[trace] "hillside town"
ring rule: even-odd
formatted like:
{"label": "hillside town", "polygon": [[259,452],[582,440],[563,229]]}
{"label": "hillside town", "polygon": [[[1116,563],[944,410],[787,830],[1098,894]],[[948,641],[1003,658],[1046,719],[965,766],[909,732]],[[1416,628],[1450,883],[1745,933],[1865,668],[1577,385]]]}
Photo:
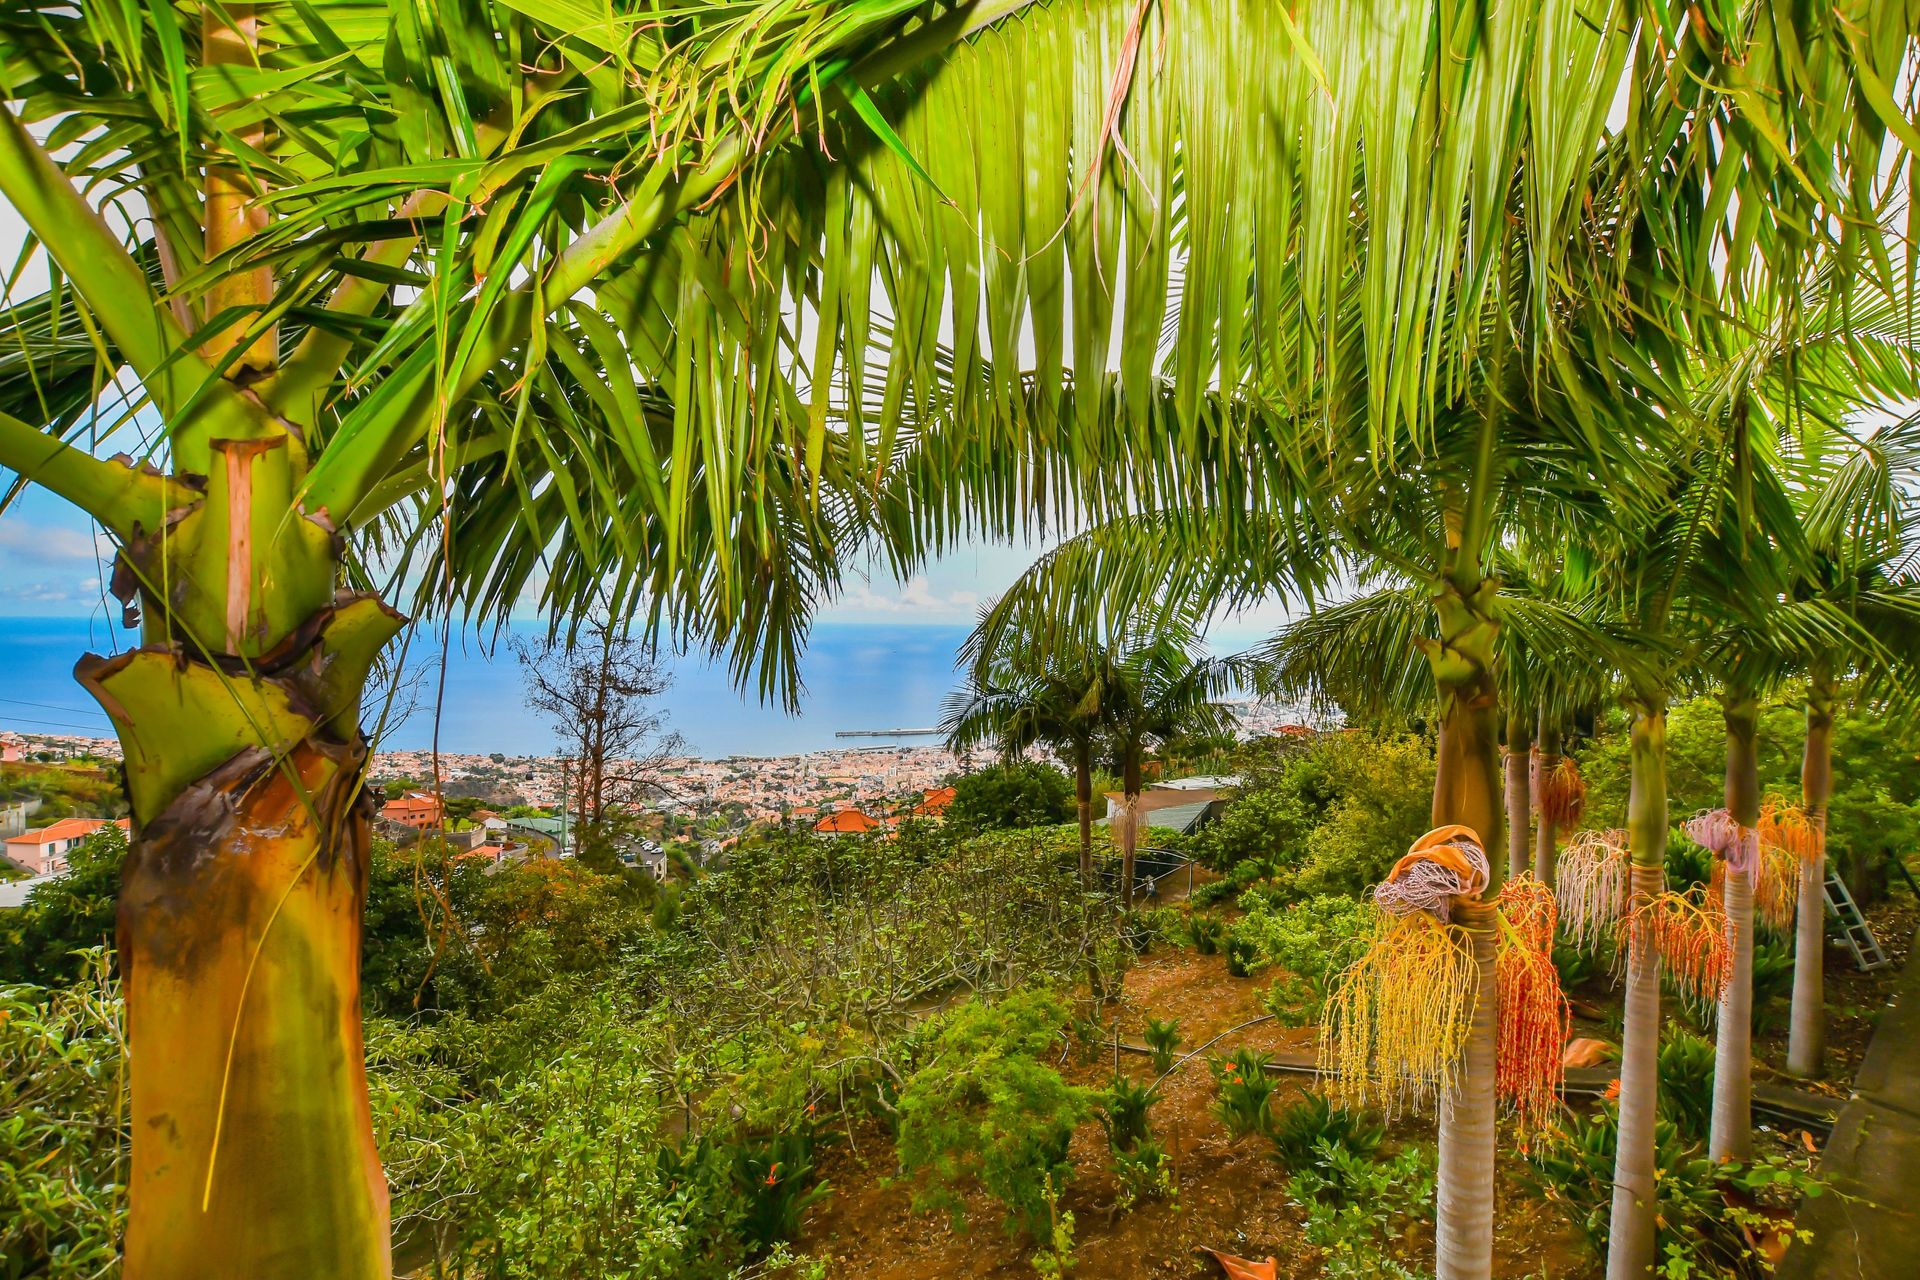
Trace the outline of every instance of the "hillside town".
{"label": "hillside town", "polygon": [[[953,796],[953,778],[984,762],[938,745],[853,745],[785,756],[668,756],[655,761],[639,798],[628,803],[632,830],[621,842],[619,860],[665,879],[672,851],[696,864],[720,855],[756,826],[792,825],[830,835],[885,832],[910,819],[939,819]],[[401,750],[375,753],[369,780],[379,788],[375,833],[403,847],[430,833],[450,844],[454,857],[497,863],[531,854],[570,856],[574,851],[567,797],[578,794],[578,762],[564,757]],[[16,905],[30,883],[66,872],[65,851],[109,822],[127,830],[113,775],[122,751],[114,738],[0,731],[0,764],[91,778],[101,798],[43,821],[38,800],[15,800],[0,808],[0,839],[5,841],[5,873],[22,881],[0,885],[0,905]],[[1306,717],[1298,707],[1246,700],[1232,705],[1243,739],[1302,732]],[[1217,801],[1211,790],[1203,796],[1168,795],[1155,802],[1189,808]]]}

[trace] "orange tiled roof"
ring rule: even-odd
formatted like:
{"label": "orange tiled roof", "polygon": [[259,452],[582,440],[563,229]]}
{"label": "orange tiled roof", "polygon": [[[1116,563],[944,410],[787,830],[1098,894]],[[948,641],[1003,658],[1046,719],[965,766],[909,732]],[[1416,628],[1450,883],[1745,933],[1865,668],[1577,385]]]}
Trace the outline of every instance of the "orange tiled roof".
{"label": "orange tiled roof", "polygon": [[937,816],[943,814],[954,799],[956,794],[955,788],[950,785],[936,788],[926,788],[923,792],[923,800],[913,808],[912,813],[921,816]]}
{"label": "orange tiled roof", "polygon": [[[45,827],[26,831],[20,835],[9,838],[7,844],[46,844],[57,840],[83,838],[110,824],[105,819],[66,818],[57,821]],[[129,819],[119,819],[111,823],[125,831],[130,830]]]}
{"label": "orange tiled roof", "polygon": [[872,817],[857,809],[844,809],[822,818],[813,828],[816,832],[831,833],[865,833],[877,829],[881,824]]}

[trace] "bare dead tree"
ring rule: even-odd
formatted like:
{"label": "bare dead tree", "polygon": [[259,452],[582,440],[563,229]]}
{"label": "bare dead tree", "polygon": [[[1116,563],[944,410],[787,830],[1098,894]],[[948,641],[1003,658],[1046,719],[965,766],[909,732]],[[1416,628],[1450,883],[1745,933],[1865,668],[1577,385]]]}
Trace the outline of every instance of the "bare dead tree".
{"label": "bare dead tree", "polygon": [[612,858],[612,841],[633,821],[644,798],[668,793],[659,775],[665,762],[685,750],[681,736],[667,729],[667,717],[656,702],[671,684],[671,676],[652,647],[630,636],[622,626],[601,612],[583,622],[576,642],[532,644],[516,640],[513,648],[522,664],[528,704],[549,716],[563,755],[572,762],[568,792],[563,801],[575,824],[577,849],[588,856]]}

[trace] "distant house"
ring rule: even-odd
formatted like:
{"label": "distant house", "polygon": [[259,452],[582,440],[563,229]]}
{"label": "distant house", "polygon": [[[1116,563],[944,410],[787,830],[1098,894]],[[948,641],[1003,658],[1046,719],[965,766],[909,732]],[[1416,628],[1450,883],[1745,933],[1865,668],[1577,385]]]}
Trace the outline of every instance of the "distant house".
{"label": "distant house", "polygon": [[0,763],[15,763],[25,759],[26,749],[24,741],[17,735],[9,732],[0,735]]}
{"label": "distant house", "polygon": [[827,815],[814,824],[813,830],[818,833],[834,835],[853,834],[864,834],[880,829],[884,824],[857,808],[846,808]]}
{"label": "distant house", "polygon": [[490,864],[498,864],[504,856],[506,849],[503,845],[483,844],[453,855],[453,861],[460,862],[483,860]]}
{"label": "distant house", "polygon": [[[35,876],[45,876],[63,873],[68,868],[67,855],[75,845],[110,824],[106,819],[68,818],[8,838],[5,843],[6,856]],[[120,819],[111,823],[126,833],[130,828],[129,819]]]}
{"label": "distant house", "polygon": [[386,801],[381,808],[378,816],[382,819],[418,831],[439,825],[443,819],[440,801],[433,796],[416,792]]}
{"label": "distant house", "polygon": [[[1142,833],[1155,827],[1182,833],[1196,830],[1217,818],[1227,802],[1222,787],[1238,785],[1238,778],[1190,778],[1152,785],[1139,793],[1137,803]],[[1103,823],[1113,822],[1123,813],[1125,805],[1124,792],[1105,792],[1107,808]]]}
{"label": "distant house", "polygon": [[927,818],[942,818],[957,794],[954,786],[944,786],[923,789],[923,798],[911,811],[912,816]]}

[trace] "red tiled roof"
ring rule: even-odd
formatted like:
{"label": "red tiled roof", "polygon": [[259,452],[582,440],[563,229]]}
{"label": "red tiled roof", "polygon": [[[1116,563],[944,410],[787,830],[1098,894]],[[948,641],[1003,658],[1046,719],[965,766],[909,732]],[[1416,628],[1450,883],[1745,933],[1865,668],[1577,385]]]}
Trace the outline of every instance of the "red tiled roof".
{"label": "red tiled roof", "polygon": [[823,818],[812,828],[817,832],[832,833],[865,833],[877,829],[881,824],[872,817],[857,809],[844,809]]}
{"label": "red tiled roof", "polygon": [[923,792],[924,799],[912,809],[913,814],[923,816],[935,816],[943,814],[956,796],[955,788],[950,785],[936,788],[926,788]]}
{"label": "red tiled roof", "polygon": [[[38,845],[64,839],[76,839],[90,835],[109,824],[107,820],[83,818],[65,818],[42,828],[30,830],[8,839],[6,844],[25,844]],[[129,820],[122,818],[111,823],[125,831],[131,830]]]}

